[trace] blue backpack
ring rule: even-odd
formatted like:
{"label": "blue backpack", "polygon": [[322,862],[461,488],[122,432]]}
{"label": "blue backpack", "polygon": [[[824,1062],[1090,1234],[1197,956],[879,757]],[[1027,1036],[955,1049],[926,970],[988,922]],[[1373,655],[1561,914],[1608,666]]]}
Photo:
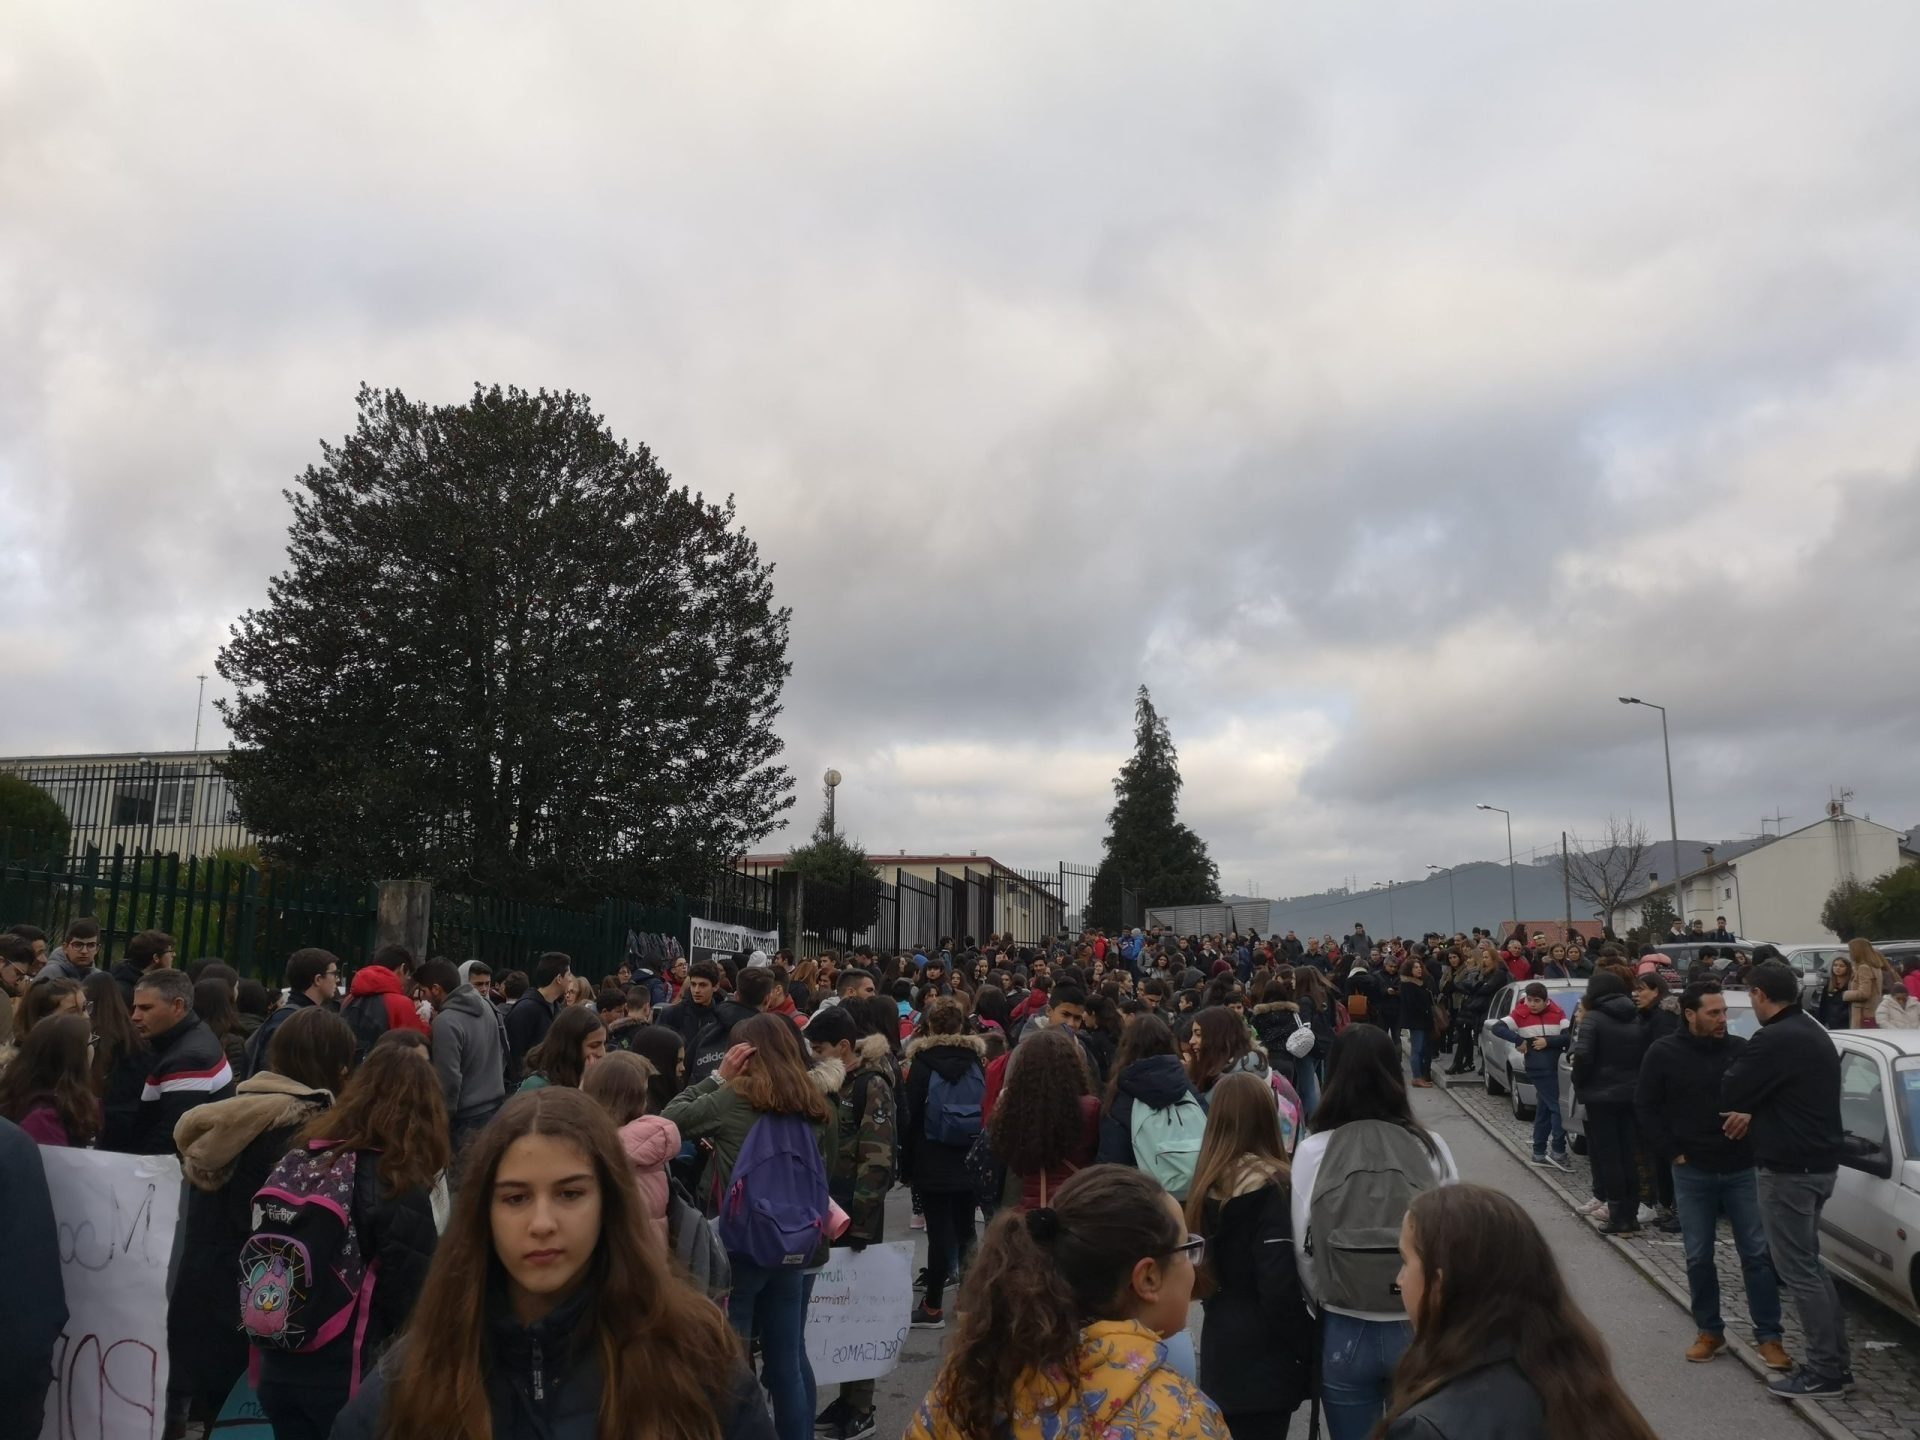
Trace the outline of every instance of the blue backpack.
{"label": "blue backpack", "polygon": [[719,1237],[728,1252],[766,1267],[804,1267],[824,1242],[830,1202],[826,1173],[812,1126],[796,1115],[762,1114],[755,1120],[741,1148],[718,1213]]}
{"label": "blue backpack", "polygon": [[982,1130],[982,1113],[985,1089],[984,1071],[979,1065],[970,1065],[958,1080],[948,1081],[937,1069],[932,1072],[929,1080],[925,1134],[930,1141],[953,1146],[970,1146]]}

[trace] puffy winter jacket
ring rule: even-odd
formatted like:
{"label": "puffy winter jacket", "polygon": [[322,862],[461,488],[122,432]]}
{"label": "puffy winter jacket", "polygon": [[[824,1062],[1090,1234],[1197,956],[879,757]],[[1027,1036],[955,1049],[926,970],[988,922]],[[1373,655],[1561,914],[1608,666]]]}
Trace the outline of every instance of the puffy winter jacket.
{"label": "puffy winter jacket", "polygon": [[1291,1080],[1295,1074],[1294,1059],[1286,1047],[1286,1038],[1303,1024],[1300,1005],[1294,1002],[1268,1002],[1254,1007],[1251,1018],[1252,1028],[1273,1066]]}
{"label": "puffy winter jacket", "polygon": [[111,1122],[116,1118],[109,1112],[109,1130],[101,1139],[100,1148],[134,1154],[165,1155],[174,1153],[174,1131],[181,1118],[193,1107],[232,1096],[235,1084],[231,1066],[218,1039],[199,1017],[189,1013],[177,1026],[152,1040],[148,1057],[149,1065],[137,1108],[123,1132]]}
{"label": "puffy winter jacket", "polygon": [[[1568,1048],[1569,1032],[1565,1014],[1557,1003],[1549,1000],[1545,1010],[1535,1014],[1524,997],[1512,1012],[1493,1026],[1495,1035],[1522,1049],[1525,1069],[1529,1078],[1538,1088],[1543,1084],[1557,1091],[1557,1069],[1560,1055]],[[1535,1040],[1546,1040],[1546,1048],[1537,1050],[1532,1046]]]}
{"label": "puffy winter jacket", "polygon": [[926,1035],[906,1046],[907,1074],[903,1107],[906,1117],[901,1133],[902,1160],[905,1172],[919,1190],[936,1193],[955,1193],[974,1189],[964,1163],[970,1146],[942,1143],[927,1138],[926,1127],[931,1079],[936,1073],[949,1083],[960,1082],[971,1070],[981,1070],[984,1093],[985,1040],[978,1035]]}
{"label": "puffy winter jacket", "polygon": [[1582,1103],[1633,1104],[1639,1069],[1652,1036],[1629,997],[1623,994],[1610,994],[1587,1008],[1572,1047],[1572,1079]]}
{"label": "puffy winter jacket", "polygon": [[659,1116],[641,1115],[623,1126],[619,1134],[646,1212],[655,1222],[654,1235],[663,1251],[669,1245],[667,1224],[669,1189],[667,1166],[679,1154],[681,1147],[680,1131],[673,1123]]}
{"label": "puffy winter jacket", "polygon": [[1101,1119],[1096,1163],[1136,1166],[1137,1162],[1132,1142],[1132,1123],[1135,1104],[1144,1104],[1161,1111],[1188,1095],[1200,1102],[1200,1097],[1178,1057],[1161,1054],[1133,1062],[1120,1075],[1116,1097]]}
{"label": "puffy winter jacket", "polygon": [[369,965],[360,969],[353,978],[348,1001],[342,1006],[342,1014],[351,1024],[358,1010],[376,1005],[384,1010],[386,1030],[410,1029],[425,1034],[430,1033],[428,1025],[422,1021],[414,1002],[406,997],[399,977],[387,966]]}

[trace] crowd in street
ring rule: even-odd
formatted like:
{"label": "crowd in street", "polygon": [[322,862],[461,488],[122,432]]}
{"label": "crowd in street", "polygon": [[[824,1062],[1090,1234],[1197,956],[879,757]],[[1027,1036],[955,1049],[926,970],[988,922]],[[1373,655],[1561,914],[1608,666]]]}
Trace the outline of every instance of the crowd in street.
{"label": "crowd in street", "polygon": [[[0,1148],[10,1254],[40,1245],[21,1147],[69,1145],[180,1158],[187,1184],[178,1276],[169,1300],[168,1435],[201,1433],[247,1374],[279,1440],[624,1435],[856,1440],[876,1430],[873,1381],[849,1382],[822,1403],[803,1342],[812,1277],[835,1244],[858,1250],[886,1239],[886,1196],[905,1185],[927,1247],[909,1323],[949,1333],[942,1368],[908,1432],[917,1440],[1283,1436],[1300,1406],[1317,1404],[1332,1436],[1650,1437],[1535,1223],[1515,1200],[1469,1183],[1409,1103],[1443,1055],[1465,1068],[1499,986],[1528,987],[1502,1033],[1543,1076],[1570,1049],[1608,1230],[1671,1217],[1686,1241],[1702,1361],[1725,1343],[1710,1246],[1723,1216],[1740,1246],[1756,1339],[1786,1394],[1822,1396],[1850,1384],[1843,1319],[1818,1255],[1818,1217],[1837,1165],[1837,1061],[1794,972],[1760,954],[1747,973],[1680,976],[1608,938],[1466,935],[1389,940],[1123,933],[1027,945],[959,937],[903,954],[742,954],[651,969],[633,960],[596,983],[555,952],[513,971],[384,948],[350,976],[328,951],[296,951],[276,993],[211,959],[178,968],[169,936],[143,931],[103,970],[99,926],[82,918],[54,949],[29,925],[0,936]],[[43,1378],[65,1312],[56,1275],[17,1294],[14,1356]],[[1536,1161],[1565,1163],[1557,1081],[1539,1086]],[[1727,1035],[1722,989],[1739,979],[1764,1024],[1751,1042]],[[1780,1344],[1780,1288],[1800,1309],[1809,1354],[1797,1369]],[[1856,947],[1846,990],[1857,1007],[1873,958]],[[45,1389],[27,1385],[0,1403],[35,1417]],[[1183,1331],[1196,1298],[1206,1319],[1199,1353]],[[1583,987],[1569,1016],[1546,984]]]}

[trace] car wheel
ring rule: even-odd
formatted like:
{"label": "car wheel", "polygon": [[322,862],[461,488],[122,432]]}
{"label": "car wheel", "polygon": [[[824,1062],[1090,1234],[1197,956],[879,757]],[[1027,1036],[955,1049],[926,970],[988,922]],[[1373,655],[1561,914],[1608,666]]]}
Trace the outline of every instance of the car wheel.
{"label": "car wheel", "polygon": [[1508,1075],[1508,1092],[1511,1097],[1511,1107],[1515,1118],[1523,1121],[1531,1119],[1533,1114],[1533,1107],[1526,1105],[1520,1095],[1517,1077],[1509,1070]]}

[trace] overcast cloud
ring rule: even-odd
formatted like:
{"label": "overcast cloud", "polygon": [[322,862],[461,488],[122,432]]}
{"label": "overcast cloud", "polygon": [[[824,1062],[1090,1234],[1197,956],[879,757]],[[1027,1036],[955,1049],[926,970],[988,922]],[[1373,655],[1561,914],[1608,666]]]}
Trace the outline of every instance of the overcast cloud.
{"label": "overcast cloud", "polygon": [[359,381],[459,401],[475,380],[578,389],[696,489],[733,494],[795,617],[784,733],[807,827],[821,769],[842,769],[841,818],[874,849],[979,850],[1018,865],[1094,858],[1142,679],[1170,718],[1188,779],[1184,816],[1212,845],[1228,886],[1286,895],[1504,851],[1504,832],[1473,801],[1510,806],[1523,850],[1628,807],[1665,832],[1657,716],[1613,701],[1634,692],[1671,705],[1682,833],[1707,840],[1752,832],[1777,805],[1803,823],[1843,784],[1877,820],[1920,822],[1920,86],[1920,8],[1891,4],[1009,5],[39,4],[0,18],[0,655],[10,690],[0,754],[185,747],[197,674],[282,560],[289,481],[350,424]]}

